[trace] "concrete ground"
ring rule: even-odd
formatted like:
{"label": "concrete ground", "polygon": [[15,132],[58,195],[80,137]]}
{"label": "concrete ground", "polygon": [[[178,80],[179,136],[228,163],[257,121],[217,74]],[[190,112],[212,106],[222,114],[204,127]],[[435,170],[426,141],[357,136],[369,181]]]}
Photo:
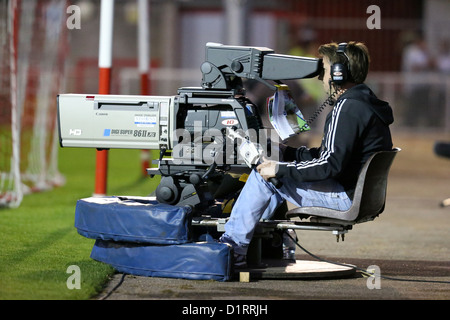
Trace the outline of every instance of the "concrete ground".
{"label": "concrete ground", "polygon": [[[256,300],[367,300],[371,299],[384,300],[450,300],[450,207],[440,207],[441,200],[450,197],[450,160],[437,157],[432,151],[435,140],[450,140],[450,135],[420,133],[410,134],[394,132],[394,145],[402,149],[393,164],[389,180],[386,208],[383,214],[373,221],[355,226],[346,236],[345,241],[336,242],[335,236],[326,231],[298,231],[299,242],[305,248],[316,255],[337,262],[352,264],[364,269],[373,266],[378,267],[381,275],[378,279],[365,278],[359,271],[348,278],[303,280],[264,279],[247,282],[232,281],[228,282],[199,281],[165,278],[140,277],[127,275],[122,279],[122,274],[116,274],[105,289],[97,298],[111,300],[183,300],[182,305],[178,303],[175,315],[190,310],[184,308],[190,305],[189,301],[218,301],[226,300],[234,302]],[[298,248],[296,255],[299,260],[315,260]]]}

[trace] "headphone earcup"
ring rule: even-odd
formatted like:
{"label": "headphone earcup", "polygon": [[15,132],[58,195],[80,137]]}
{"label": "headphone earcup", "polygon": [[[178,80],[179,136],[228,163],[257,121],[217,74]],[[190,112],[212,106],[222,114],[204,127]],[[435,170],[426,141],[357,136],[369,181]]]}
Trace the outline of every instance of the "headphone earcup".
{"label": "headphone earcup", "polygon": [[332,82],[338,85],[340,85],[346,82],[347,80],[347,69],[344,65],[339,63],[336,63],[332,65],[330,69],[331,77]]}

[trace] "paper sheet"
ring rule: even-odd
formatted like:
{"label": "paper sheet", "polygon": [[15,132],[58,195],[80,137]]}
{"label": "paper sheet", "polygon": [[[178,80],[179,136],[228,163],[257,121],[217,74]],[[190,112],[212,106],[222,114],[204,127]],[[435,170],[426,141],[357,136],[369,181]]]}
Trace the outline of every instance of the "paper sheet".
{"label": "paper sheet", "polygon": [[300,110],[297,106],[290,93],[290,91],[287,85],[278,85],[275,94],[268,99],[267,103],[269,119],[275,130],[283,141],[299,133],[310,129]]}

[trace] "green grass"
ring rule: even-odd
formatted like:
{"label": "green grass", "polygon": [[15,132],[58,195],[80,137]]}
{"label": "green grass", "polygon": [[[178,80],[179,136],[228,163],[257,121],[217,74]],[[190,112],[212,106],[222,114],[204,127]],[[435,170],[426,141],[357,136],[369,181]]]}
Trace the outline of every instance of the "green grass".
{"label": "green grass", "polygon": [[[64,186],[45,192],[26,195],[20,207],[15,209],[0,209],[0,300],[18,300],[89,299],[96,296],[114,272],[110,266],[93,260],[89,257],[94,241],[80,236],[74,226],[75,201],[92,195],[95,183],[95,149],[62,148],[59,155],[59,171],[67,178]],[[140,150],[110,150],[109,155],[108,184],[107,195],[127,195],[146,196],[155,189],[159,179],[155,178],[143,177],[140,170]],[[67,282],[72,273],[67,273],[67,268],[72,265],[79,266],[81,274],[81,289],[68,289]]]}

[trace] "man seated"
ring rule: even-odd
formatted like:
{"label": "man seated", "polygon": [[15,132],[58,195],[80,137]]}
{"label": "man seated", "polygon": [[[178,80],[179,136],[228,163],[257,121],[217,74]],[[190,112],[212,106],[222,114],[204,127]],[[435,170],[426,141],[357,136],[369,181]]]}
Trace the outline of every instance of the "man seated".
{"label": "man seated", "polygon": [[[309,148],[302,146],[298,148],[283,146],[283,162],[265,160],[251,173],[232,210],[229,221],[225,225],[225,232],[218,241],[233,245],[236,268],[246,267],[246,254],[256,226],[262,217],[269,218],[285,199],[298,206],[318,206],[345,211],[351,206],[358,175],[362,166],[372,154],[378,151],[391,150],[393,145],[389,125],[393,123],[393,113],[388,103],[378,99],[368,86],[364,82],[368,73],[370,59],[367,47],[359,41],[339,44],[333,43],[321,45],[318,52],[323,60],[323,74],[318,77],[323,82],[324,90],[336,100],[333,108],[326,117],[322,142],[319,147]],[[268,180],[274,177],[281,181],[283,185],[278,189]]]}

